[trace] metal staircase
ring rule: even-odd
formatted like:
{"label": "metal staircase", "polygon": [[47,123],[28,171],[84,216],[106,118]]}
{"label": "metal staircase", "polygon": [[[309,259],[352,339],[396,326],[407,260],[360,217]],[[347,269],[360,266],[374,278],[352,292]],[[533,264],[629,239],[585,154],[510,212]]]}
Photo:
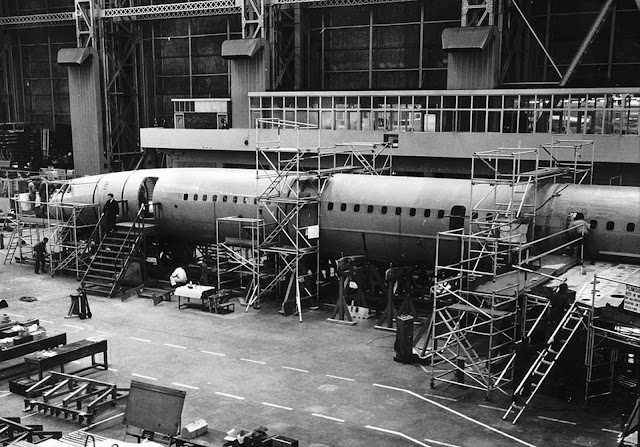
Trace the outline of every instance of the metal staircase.
{"label": "metal staircase", "polygon": [[[581,326],[587,328],[587,322],[591,309],[577,302],[574,302],[563,317],[547,342],[547,346],[539,354],[520,383],[514,390],[514,397],[510,406],[503,416],[503,420],[508,420],[512,417],[511,421],[514,425],[532,400],[573,336]],[[531,381],[531,392],[529,396],[523,396],[522,394],[528,381]]]}
{"label": "metal staircase", "polygon": [[105,295],[111,297],[118,293],[125,273],[131,262],[138,252],[144,251],[143,246],[146,237],[158,234],[155,224],[146,222],[144,217],[146,205],[142,205],[134,222],[121,222],[117,224],[113,232],[104,235],[89,266],[82,279],[80,289],[92,294]]}

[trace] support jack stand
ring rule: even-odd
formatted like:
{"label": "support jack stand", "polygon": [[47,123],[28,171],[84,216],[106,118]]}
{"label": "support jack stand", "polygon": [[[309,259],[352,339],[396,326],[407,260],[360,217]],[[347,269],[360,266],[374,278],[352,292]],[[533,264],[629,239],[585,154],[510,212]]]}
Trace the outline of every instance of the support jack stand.
{"label": "support jack stand", "polygon": [[80,319],[91,318],[92,314],[89,305],[88,299],[85,290],[79,290],[79,293],[70,295],[71,301],[71,305],[68,314],[66,318],[79,317]]}

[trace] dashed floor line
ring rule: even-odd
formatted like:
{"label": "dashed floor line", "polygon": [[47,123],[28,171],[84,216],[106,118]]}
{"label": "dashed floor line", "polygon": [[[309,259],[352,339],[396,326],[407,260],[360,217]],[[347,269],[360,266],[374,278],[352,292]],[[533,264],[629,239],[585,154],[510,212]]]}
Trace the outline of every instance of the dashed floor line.
{"label": "dashed floor line", "polygon": [[76,329],[83,330],[86,328],[82,326],[81,326],[65,324],[64,326]]}
{"label": "dashed floor line", "polygon": [[326,377],[332,378],[340,380],[355,382],[355,379],[338,376],[327,374],[326,373]]}
{"label": "dashed floor line", "polygon": [[344,419],[342,419],[325,415],[316,413],[311,413],[311,415],[317,417],[342,423],[344,422]]}
{"label": "dashed floor line", "polygon": [[253,363],[259,364],[266,365],[266,362],[262,361],[255,360],[244,358],[240,358],[240,360],[248,362]]}
{"label": "dashed floor line", "polygon": [[137,337],[129,337],[130,339],[143,342],[150,343],[151,341],[151,340],[139,338]]}
{"label": "dashed floor line", "polygon": [[459,399],[451,398],[447,397],[438,395],[430,394],[426,394],[424,395],[431,398],[435,398],[450,401],[457,402],[458,400]]}
{"label": "dashed floor line", "polygon": [[219,392],[215,392],[216,395],[219,395],[225,397],[232,398],[238,400],[245,400],[245,397],[243,397],[235,395]]}
{"label": "dashed floor line", "polygon": [[293,367],[286,366],[282,366],[283,369],[285,369],[300,372],[304,373],[308,373],[310,371],[302,369]]}
{"label": "dashed floor line", "polygon": [[177,382],[172,382],[173,385],[181,387],[195,390],[199,390],[200,388],[198,387],[185,384]]}
{"label": "dashed floor line", "polygon": [[159,380],[158,379],[154,377],[143,375],[135,373],[133,373],[130,375],[137,377],[152,380],[157,381],[155,380]]}
{"label": "dashed floor line", "polygon": [[490,409],[500,411],[502,412],[506,412],[508,410],[506,409],[497,407],[481,404],[477,405],[482,408]]}
{"label": "dashed floor line", "polygon": [[162,345],[169,347],[171,347],[179,349],[184,349],[184,350],[188,349],[187,347],[183,346],[177,345],[166,343],[165,343]]}
{"label": "dashed floor line", "polygon": [[577,425],[577,423],[575,422],[568,421],[555,418],[548,417],[542,416],[538,416],[539,419],[541,419],[556,422],[565,424],[570,425]]}
{"label": "dashed floor line", "polygon": [[225,357],[226,355],[226,354],[209,351],[203,350],[202,350],[199,352],[211,355]]}
{"label": "dashed floor line", "polygon": [[620,431],[604,428],[600,429],[605,432],[613,433],[616,434],[620,434]]}
{"label": "dashed floor line", "polygon": [[261,404],[267,406],[280,409],[291,411],[293,410],[293,408],[279,405],[266,402],[262,402]]}

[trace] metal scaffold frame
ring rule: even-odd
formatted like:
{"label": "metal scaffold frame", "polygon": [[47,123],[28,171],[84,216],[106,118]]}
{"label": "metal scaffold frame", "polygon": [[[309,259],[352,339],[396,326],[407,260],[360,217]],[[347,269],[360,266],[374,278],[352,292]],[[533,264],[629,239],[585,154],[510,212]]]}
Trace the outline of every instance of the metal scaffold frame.
{"label": "metal scaffold frame", "polygon": [[[462,228],[438,233],[436,241],[436,283],[430,332],[422,350],[422,355],[426,354],[430,341],[431,369],[431,386],[437,381],[453,383],[486,391],[487,395],[494,390],[509,394],[503,387],[511,382],[510,370],[513,360],[511,349],[518,338],[532,330],[540,321],[527,322],[527,303],[522,286],[527,270],[519,268],[529,260],[528,236],[535,223],[538,182],[549,174],[539,168],[539,148],[501,148],[496,150],[476,152],[472,161],[468,229]],[[459,261],[452,264],[442,264],[451,241],[455,241],[459,249]],[[495,283],[500,275],[516,275],[509,285],[501,287]],[[524,171],[524,160],[535,162],[533,171]],[[451,372],[456,376],[456,381],[451,380]],[[473,345],[468,336],[475,336]],[[547,303],[534,300],[535,305]],[[476,342],[479,337],[484,343]]]}
{"label": "metal scaffold frame", "polygon": [[[320,276],[319,239],[320,227],[320,199],[325,182],[333,173],[354,172],[366,174],[377,174],[390,171],[391,156],[385,152],[389,145],[381,143],[346,143],[324,148],[320,144],[320,131],[317,125],[274,119],[259,119],[256,124],[256,219],[264,221],[265,237],[258,245],[257,263],[254,269],[253,290],[248,294],[247,307],[254,305],[264,295],[276,289],[281,292],[285,281],[289,278],[283,296],[283,311],[286,315],[295,309],[302,322],[302,300],[315,299],[316,306],[319,298]],[[285,148],[281,146],[281,129],[295,129],[295,148]],[[263,260],[270,260],[275,266],[275,271],[266,283],[261,269],[264,265]],[[302,147],[301,140],[301,131],[306,131],[315,141],[311,147]],[[277,135],[274,139],[264,139],[264,132]],[[304,209],[305,217],[300,215]]]}
{"label": "metal scaffold frame", "polygon": [[[86,204],[33,201],[16,198],[14,210],[16,227],[12,233],[8,245],[4,263],[11,263],[15,255],[22,262],[31,262],[33,258],[32,247],[46,236],[49,240],[47,250],[50,274],[65,271],[74,273],[79,280],[86,270],[90,261],[91,250],[95,248],[93,238],[88,235],[93,235],[100,217],[100,209],[98,204]],[[48,198],[50,194],[48,184],[45,193]],[[36,216],[35,211],[38,207],[40,216]]]}

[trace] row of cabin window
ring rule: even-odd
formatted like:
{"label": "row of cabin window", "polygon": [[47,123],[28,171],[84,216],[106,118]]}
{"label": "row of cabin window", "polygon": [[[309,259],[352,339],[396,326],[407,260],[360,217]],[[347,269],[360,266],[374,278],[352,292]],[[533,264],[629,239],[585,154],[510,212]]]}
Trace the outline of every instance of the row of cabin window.
{"label": "row of cabin window", "polygon": [[[366,208],[367,213],[374,213],[375,205],[367,205]],[[431,216],[431,210],[426,208],[423,212],[423,217],[427,218]],[[412,217],[416,216],[417,210],[416,208],[409,208],[409,215]],[[360,204],[353,204],[353,212],[360,212],[361,206]],[[381,214],[388,214],[388,206],[381,206],[380,209]],[[437,214],[437,218],[443,218],[445,215],[445,210],[438,210]],[[395,215],[401,216],[402,212],[402,207],[395,207]],[[340,206],[340,211],[347,211],[347,204],[343,202]],[[329,201],[327,208],[331,212],[334,208],[334,203]]]}
{"label": "row of cabin window", "polygon": [[[606,229],[610,231],[614,230],[616,224],[612,221],[608,221],[606,224]],[[627,223],[626,228],[627,232],[635,232],[635,223]],[[431,209],[424,209],[423,213],[423,217],[428,218],[431,216]],[[590,224],[591,229],[596,229],[598,225],[598,221],[591,219]],[[360,212],[361,204],[353,204],[353,212]],[[388,214],[388,206],[381,206],[380,209],[381,214]],[[417,212],[416,208],[409,208],[409,216],[414,217]],[[402,215],[402,207],[395,207],[395,215],[399,216]],[[437,218],[442,218],[446,215],[444,210],[438,210],[437,214]],[[367,205],[367,213],[373,213],[375,208],[373,205]],[[347,205],[345,202],[340,205],[340,211],[347,211]],[[334,203],[329,201],[327,208],[331,212],[334,208]],[[478,214],[474,212],[472,216],[473,220],[478,218]],[[489,220],[491,219],[492,213],[488,213],[485,217]]]}
{"label": "row of cabin window", "polygon": [[[634,223],[627,223],[626,227],[626,231],[629,232],[634,232],[635,230],[636,224]],[[612,231],[615,227],[615,223],[612,221],[608,221],[606,224],[606,230]],[[596,229],[598,226],[598,221],[596,220],[591,220],[589,223],[592,230]]]}
{"label": "row of cabin window", "polygon": [[[199,196],[201,201],[205,202],[209,199],[207,194],[203,194],[200,196],[197,194],[193,194],[193,201],[199,201]],[[242,197],[242,203],[247,205],[250,201],[250,198],[245,196],[246,197]],[[211,202],[218,202],[218,195],[211,195]],[[228,202],[229,196],[225,195],[221,196],[221,202]],[[238,203],[239,197],[237,196],[232,196],[232,203]],[[185,201],[189,200],[189,194],[185,193],[183,196],[183,200]],[[257,198],[253,198],[253,204],[257,206]]]}

